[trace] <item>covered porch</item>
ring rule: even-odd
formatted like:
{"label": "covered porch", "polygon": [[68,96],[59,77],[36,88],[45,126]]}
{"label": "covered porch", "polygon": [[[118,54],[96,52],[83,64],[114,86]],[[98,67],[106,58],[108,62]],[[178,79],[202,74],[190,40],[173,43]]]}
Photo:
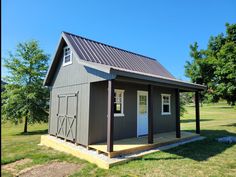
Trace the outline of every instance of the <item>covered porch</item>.
{"label": "covered porch", "polygon": [[199,134],[182,131],[181,132],[181,137],[177,138],[176,137],[176,132],[171,132],[154,134],[153,139],[153,143],[148,144],[148,136],[130,138],[126,139],[116,140],[113,143],[113,151],[111,152],[107,151],[107,143],[105,142],[102,143],[89,145],[89,148],[96,150],[99,153],[104,153],[110,157],[110,158],[115,157],[122,155],[139,152],[139,151],[143,151],[162,146],[183,141],[194,138],[199,136]]}
{"label": "covered porch", "polygon": [[[200,122],[199,99],[199,92],[205,89],[205,88],[199,86],[199,85],[182,82],[180,83],[176,81],[175,82],[165,83],[149,81],[145,81],[138,79],[130,79],[126,77],[119,77],[114,80],[108,80],[108,87],[107,118],[107,141],[103,143],[97,144],[92,144],[88,147],[95,149],[99,152],[104,152],[110,157],[114,157],[122,154],[126,154],[161,146],[184,140],[185,139],[189,139],[200,135]],[[118,140],[114,140],[114,91],[115,85],[114,87],[115,80],[132,83],[137,83],[142,84],[147,86],[148,98],[148,131],[146,136],[142,137],[137,137],[125,139]],[[164,133],[154,134],[154,109],[155,109],[153,105],[154,101],[154,87],[158,87],[156,86],[170,88],[174,91],[175,103],[175,107],[174,111],[175,115],[175,131]],[[195,92],[195,108],[196,128],[195,133],[190,133],[181,131],[180,122],[180,92]]]}

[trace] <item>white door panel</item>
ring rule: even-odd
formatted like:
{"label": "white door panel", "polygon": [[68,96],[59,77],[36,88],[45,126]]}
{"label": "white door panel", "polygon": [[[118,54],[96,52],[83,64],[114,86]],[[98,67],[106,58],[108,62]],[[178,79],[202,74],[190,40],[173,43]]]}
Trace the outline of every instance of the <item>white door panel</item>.
{"label": "white door panel", "polygon": [[146,135],[148,134],[148,92],[146,91],[138,91],[137,94],[137,136]]}

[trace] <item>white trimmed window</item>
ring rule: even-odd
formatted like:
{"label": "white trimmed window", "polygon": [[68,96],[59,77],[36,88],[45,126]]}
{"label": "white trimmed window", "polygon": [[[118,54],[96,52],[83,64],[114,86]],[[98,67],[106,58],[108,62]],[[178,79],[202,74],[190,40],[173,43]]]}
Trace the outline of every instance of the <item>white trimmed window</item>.
{"label": "white trimmed window", "polygon": [[116,117],[120,116],[124,116],[124,90],[115,89],[114,94],[114,116]]}
{"label": "white trimmed window", "polygon": [[72,53],[69,47],[67,46],[65,47],[64,47],[63,62],[63,66],[65,66],[71,64],[72,64]]}
{"label": "white trimmed window", "polygon": [[170,115],[171,113],[171,95],[169,94],[161,94],[162,102],[162,115]]}

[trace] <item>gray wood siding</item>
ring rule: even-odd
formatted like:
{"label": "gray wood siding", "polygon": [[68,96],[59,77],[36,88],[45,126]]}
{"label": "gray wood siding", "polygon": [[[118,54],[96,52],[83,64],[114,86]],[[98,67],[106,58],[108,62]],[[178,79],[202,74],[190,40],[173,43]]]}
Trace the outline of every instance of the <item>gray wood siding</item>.
{"label": "gray wood siding", "polygon": [[79,84],[81,85],[76,85],[68,87],[54,88],[52,91],[52,97],[50,107],[51,105],[50,124],[50,128],[49,133],[55,135],[57,131],[57,123],[58,103],[58,95],[62,94],[75,93],[79,92],[78,99],[78,106],[77,125],[77,133],[76,142],[80,144],[87,145],[88,143],[88,133],[89,113],[89,89],[90,85],[88,84]]}
{"label": "gray wood siding", "polygon": [[100,81],[108,79],[112,76],[106,73],[90,68],[86,67],[78,63],[75,55],[72,56],[72,65],[63,66],[63,57],[61,52],[59,56],[59,61],[55,72],[53,78],[52,83],[50,87],[50,102],[49,133],[56,136],[57,128],[57,124],[58,102],[58,95],[62,94],[75,93],[79,92],[78,105],[77,128],[77,133],[76,142],[84,145],[88,145],[88,136],[89,118],[90,84],[92,82]]}
{"label": "gray wood siding", "polygon": [[65,66],[63,66],[63,56],[61,53],[60,58],[60,60],[58,64],[58,66],[54,74],[54,77],[52,83],[52,87],[58,87],[69,86],[86,83],[95,82],[110,79],[111,77],[112,76],[108,74],[79,64],[77,59],[76,58],[75,54],[73,55],[72,56],[72,64]]}
{"label": "gray wood siding", "polygon": [[102,81],[104,82],[92,83],[90,86],[90,98],[89,123],[89,144],[96,142],[100,142],[104,141],[104,138],[106,141],[107,123],[107,81]]}
{"label": "gray wood siding", "polygon": [[[114,139],[119,139],[133,137],[137,137],[137,91],[142,90],[147,91],[147,86],[143,85],[120,82],[115,82],[115,89],[121,89],[125,90],[124,95],[124,117],[114,117]],[[107,80],[102,82],[94,83],[91,84],[90,96],[90,111],[89,134],[89,144],[97,143],[106,141],[107,123]],[[154,133],[166,132],[171,131],[175,131],[175,103],[174,90],[160,87],[154,87]],[[171,115],[161,115],[161,93],[171,94]]]}
{"label": "gray wood siding", "polygon": [[[55,73],[50,88],[50,102],[49,133],[56,136],[57,128],[58,98],[58,95],[62,94],[75,93],[79,92],[78,99],[77,131],[76,142],[80,144],[86,145],[94,143],[106,141],[107,123],[107,79],[110,79],[115,76],[90,68],[86,67],[78,63],[75,54],[72,59],[73,61],[72,65],[63,66],[63,57],[61,52]],[[124,82],[119,82],[115,81],[115,89],[120,89],[125,90],[124,95],[124,117],[114,117],[114,139],[119,139],[131,137],[135,137],[137,134],[137,90],[143,90],[147,91],[147,85]],[[173,131],[175,130],[175,99],[174,90],[161,87],[154,87],[154,133]],[[171,115],[161,116],[161,93],[171,93]]]}
{"label": "gray wood siding", "polygon": [[[175,131],[176,126],[175,125],[176,114],[175,109],[175,90],[161,87],[154,87],[154,107],[153,105],[154,113],[154,133],[159,133],[164,132]],[[170,94],[171,96],[171,114],[169,115],[162,115],[161,112],[162,107],[161,98],[161,94]]]}

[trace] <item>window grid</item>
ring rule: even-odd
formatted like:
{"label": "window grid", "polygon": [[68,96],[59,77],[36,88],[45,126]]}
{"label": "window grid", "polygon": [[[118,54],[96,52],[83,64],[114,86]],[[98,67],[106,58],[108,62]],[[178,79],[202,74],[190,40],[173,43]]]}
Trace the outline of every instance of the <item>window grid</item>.
{"label": "window grid", "polygon": [[119,90],[115,89],[114,98],[114,116],[124,116],[124,111],[123,113],[124,105],[124,90]]}
{"label": "window grid", "polygon": [[65,47],[64,48],[64,55],[63,66],[65,66],[71,64],[72,64],[72,53],[69,47],[67,46]]}
{"label": "window grid", "polygon": [[169,109],[171,109],[170,105],[171,97],[170,96],[172,95],[168,94],[162,94],[162,115],[170,115],[171,114],[171,110]]}
{"label": "window grid", "polygon": [[139,113],[142,114],[146,114],[147,112],[147,96],[145,95],[139,95]]}

